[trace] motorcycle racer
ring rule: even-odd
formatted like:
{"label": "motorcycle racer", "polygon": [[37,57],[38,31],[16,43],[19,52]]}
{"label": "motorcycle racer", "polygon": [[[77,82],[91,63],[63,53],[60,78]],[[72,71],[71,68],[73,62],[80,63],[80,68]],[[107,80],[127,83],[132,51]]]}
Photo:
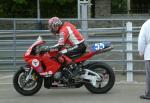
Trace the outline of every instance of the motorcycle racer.
{"label": "motorcycle racer", "polygon": [[[81,34],[76,28],[74,25],[69,22],[66,22],[62,23],[62,21],[57,17],[53,17],[48,20],[48,27],[51,32],[56,36],[59,36],[59,39],[57,44],[53,46],[52,47],[47,45],[39,47],[37,50],[37,51],[41,53],[41,52],[45,53],[43,52],[54,51],[60,51],[60,55],[61,54],[65,57],[65,61],[67,61],[67,64],[71,64],[73,62],[68,60],[68,57],[72,55],[80,55],[84,54],[86,50],[86,46],[84,42],[85,40],[83,36]],[[63,47],[67,48],[62,50],[62,48],[65,48]]]}

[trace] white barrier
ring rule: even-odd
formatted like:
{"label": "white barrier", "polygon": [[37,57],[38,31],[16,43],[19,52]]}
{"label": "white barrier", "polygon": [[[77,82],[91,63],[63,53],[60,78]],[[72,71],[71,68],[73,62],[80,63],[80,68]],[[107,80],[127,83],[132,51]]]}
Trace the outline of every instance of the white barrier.
{"label": "white barrier", "polygon": [[[128,58],[126,58],[127,62],[126,66],[127,68],[127,82],[133,82],[133,64],[132,59],[133,61],[133,56],[132,52],[127,52],[126,57]],[[132,37],[133,39],[132,34],[132,22],[127,22],[126,25],[126,32],[127,30],[126,37],[126,42],[127,40],[126,46],[126,50],[128,51],[132,51]]]}

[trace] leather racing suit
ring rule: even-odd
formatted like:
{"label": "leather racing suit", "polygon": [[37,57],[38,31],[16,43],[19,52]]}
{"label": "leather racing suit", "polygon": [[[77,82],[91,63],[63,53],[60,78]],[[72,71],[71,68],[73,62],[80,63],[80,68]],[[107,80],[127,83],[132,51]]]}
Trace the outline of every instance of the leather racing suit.
{"label": "leather racing suit", "polygon": [[[84,38],[76,28],[75,26],[68,22],[64,22],[64,23],[60,28],[58,34],[60,37],[57,44],[51,47],[49,46],[42,46],[39,51],[43,52],[54,51],[61,51],[59,52],[69,57],[72,55],[83,55],[81,54],[85,53],[86,49],[86,45],[84,43],[85,38],[84,40]],[[65,48],[63,47],[67,47],[66,49],[62,50],[62,48]]]}

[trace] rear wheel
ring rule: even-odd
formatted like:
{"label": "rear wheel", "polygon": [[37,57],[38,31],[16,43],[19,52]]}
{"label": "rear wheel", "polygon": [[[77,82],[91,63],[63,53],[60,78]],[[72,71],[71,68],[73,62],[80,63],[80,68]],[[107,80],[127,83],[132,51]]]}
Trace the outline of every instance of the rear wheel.
{"label": "rear wheel", "polygon": [[27,71],[23,69],[19,69],[15,74],[13,78],[13,85],[16,91],[21,94],[27,96],[33,95],[33,94],[37,93],[40,89],[42,85],[43,81],[43,78],[38,75],[38,74],[33,71],[32,75],[31,73],[31,78],[27,81],[26,82],[26,77],[27,77],[30,70]]}
{"label": "rear wheel", "polygon": [[107,64],[103,62],[96,62],[98,63],[93,63],[87,66],[87,70],[88,69],[97,73],[102,79],[103,80],[98,81],[98,85],[100,86],[96,87],[94,86],[90,83],[86,83],[85,86],[90,92],[99,94],[108,92],[113,86],[115,82],[115,75],[112,68]]}

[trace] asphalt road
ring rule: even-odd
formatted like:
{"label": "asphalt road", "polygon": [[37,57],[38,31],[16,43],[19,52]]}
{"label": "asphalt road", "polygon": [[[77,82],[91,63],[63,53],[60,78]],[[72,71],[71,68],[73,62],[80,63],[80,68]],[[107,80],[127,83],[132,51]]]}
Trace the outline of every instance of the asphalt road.
{"label": "asphalt road", "polygon": [[139,95],[143,93],[144,89],[144,85],[142,84],[137,84],[139,85],[133,84],[116,84],[113,89],[106,94],[92,94],[85,89],[85,87],[84,87],[77,89],[53,89],[49,90],[45,89],[44,88],[39,91],[41,92],[39,92],[33,96],[23,96],[19,94],[14,90],[12,85],[0,85],[0,103],[150,103],[150,101],[148,100],[141,100],[139,97]]}
{"label": "asphalt road", "polygon": [[32,96],[23,96],[17,93],[14,89],[12,83],[12,75],[8,74],[1,74],[0,77],[0,103],[150,103],[150,100],[142,100],[138,97],[145,92],[144,91],[145,86],[144,82],[140,82],[136,83],[136,82],[131,83],[121,82],[116,82],[115,86],[109,92],[105,94],[93,94],[86,90],[86,88],[84,87],[77,89],[47,89],[43,88],[36,94]]}

